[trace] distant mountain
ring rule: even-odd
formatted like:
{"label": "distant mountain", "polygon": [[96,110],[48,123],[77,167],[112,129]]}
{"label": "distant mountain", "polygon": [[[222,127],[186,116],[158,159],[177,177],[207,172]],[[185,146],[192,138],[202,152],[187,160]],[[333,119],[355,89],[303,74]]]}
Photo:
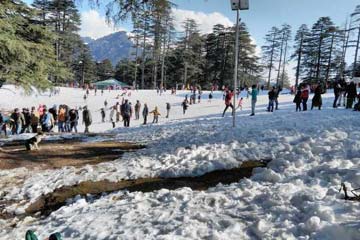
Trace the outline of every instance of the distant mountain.
{"label": "distant mountain", "polygon": [[85,44],[88,44],[93,42],[94,41],[96,40],[90,37],[81,37],[81,38]]}
{"label": "distant mountain", "polygon": [[110,60],[114,66],[122,59],[130,57],[131,52],[133,43],[129,39],[125,31],[121,31],[103,37],[95,40],[87,37],[83,38],[83,40],[89,47],[96,62],[97,61],[102,61],[106,59]]}

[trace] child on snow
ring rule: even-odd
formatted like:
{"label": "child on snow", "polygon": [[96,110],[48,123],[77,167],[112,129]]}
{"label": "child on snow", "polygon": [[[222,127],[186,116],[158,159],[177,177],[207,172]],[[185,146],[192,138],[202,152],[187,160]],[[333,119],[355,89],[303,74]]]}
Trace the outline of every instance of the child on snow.
{"label": "child on snow", "polygon": [[242,110],[243,100],[243,98],[241,97],[238,102],[238,107],[236,108],[240,108],[238,109]]}
{"label": "child on snow", "polygon": [[159,111],[158,112],[158,107],[154,107],[156,108],[152,111],[150,113],[154,115],[153,122],[154,123],[158,123],[158,117],[161,115]]}

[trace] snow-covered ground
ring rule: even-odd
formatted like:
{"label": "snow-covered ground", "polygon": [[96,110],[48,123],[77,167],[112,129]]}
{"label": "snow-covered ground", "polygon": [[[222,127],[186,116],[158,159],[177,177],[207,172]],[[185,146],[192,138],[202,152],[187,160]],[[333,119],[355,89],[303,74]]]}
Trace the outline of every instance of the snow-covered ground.
{"label": "snow-covered ground", "polygon": [[[267,97],[265,92],[258,100],[256,117],[249,117],[250,101],[245,98],[244,110],[237,113],[237,128],[233,129],[230,110],[225,118],[220,117],[223,109],[222,93],[215,94],[215,99],[209,103],[205,92],[201,104],[191,105],[186,115],[182,115],[181,102],[187,92],[178,92],[178,96],[171,96],[169,92],[160,97],[153,91],[132,92],[130,99],[134,104],[136,100],[148,103],[150,111],[157,105],[162,115],[159,124],[142,126],[140,121],[132,120],[130,129],[118,128],[112,131],[110,123],[100,123],[100,110],[106,98],[110,106],[119,100],[115,99],[119,92],[106,92],[95,97],[92,92],[86,103],[83,99],[84,91],[62,88],[59,96],[51,97],[47,95],[27,96],[21,95],[19,90],[10,91],[0,90],[0,109],[36,106],[42,102],[49,106],[65,103],[72,107],[87,105],[93,113],[94,123],[90,130],[98,132],[110,130],[117,134],[113,141],[145,142],[148,148],[135,152],[126,153],[120,160],[79,168],[66,167],[58,170],[38,171],[20,169],[0,171],[0,196],[5,195],[5,199],[23,201],[21,205],[12,205],[7,208],[8,212],[22,213],[29,202],[35,201],[40,195],[65,185],[71,185],[82,181],[108,179],[113,181],[153,176],[173,177],[178,176],[196,176],[218,169],[226,169],[236,167],[246,160],[273,159],[267,168],[254,170],[253,177],[228,185],[219,185],[206,191],[193,191],[187,188],[170,191],[164,189],[150,193],[132,192],[118,192],[88,201],[79,197],[46,218],[41,220],[28,217],[18,223],[15,229],[8,227],[12,222],[0,221],[0,239],[22,239],[27,229],[36,229],[42,240],[52,232],[59,231],[67,239],[356,239],[360,239],[360,203],[344,201],[338,191],[343,181],[351,188],[360,187],[360,134],[359,113],[343,109],[332,109],[333,93],[323,94],[324,110],[296,113],[292,95],[280,95],[280,110],[273,113],[266,113]],[[172,104],[169,120],[164,117],[166,101]],[[14,182],[25,179],[24,183],[14,188]]]}

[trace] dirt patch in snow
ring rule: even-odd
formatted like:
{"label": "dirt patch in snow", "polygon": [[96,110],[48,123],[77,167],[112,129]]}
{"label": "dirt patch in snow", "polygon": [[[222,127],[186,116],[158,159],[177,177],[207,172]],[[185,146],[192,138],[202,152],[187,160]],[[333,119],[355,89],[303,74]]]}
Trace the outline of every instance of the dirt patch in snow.
{"label": "dirt patch in snow", "polygon": [[40,150],[29,151],[25,150],[24,141],[15,141],[4,144],[1,148],[0,153],[0,170],[11,169],[23,167],[30,169],[38,168],[40,170],[61,168],[65,166],[69,166],[80,167],[89,164],[94,165],[103,162],[112,161],[120,157],[125,152],[144,148],[143,145],[125,142],[106,141],[102,142],[84,142],[77,138],[73,139],[66,139],[46,141],[40,143]]}
{"label": "dirt patch in snow", "polygon": [[89,194],[99,196],[104,193],[109,193],[121,190],[148,192],[159,190],[164,188],[167,189],[172,190],[184,187],[189,187],[195,190],[205,190],[220,183],[224,184],[228,184],[236,182],[243,178],[249,178],[252,174],[252,169],[259,167],[266,167],[269,160],[262,161],[249,161],[245,162],[238,168],[226,170],[220,170],[208,173],[201,176],[195,177],[163,178],[147,178],[132,180],[125,180],[117,182],[111,182],[106,180],[95,182],[91,181],[83,182],[73,186],[67,186],[57,189],[53,192],[41,197],[27,208],[26,212],[29,216],[39,212],[43,215],[47,215],[65,205],[67,200],[79,195],[86,197]]}

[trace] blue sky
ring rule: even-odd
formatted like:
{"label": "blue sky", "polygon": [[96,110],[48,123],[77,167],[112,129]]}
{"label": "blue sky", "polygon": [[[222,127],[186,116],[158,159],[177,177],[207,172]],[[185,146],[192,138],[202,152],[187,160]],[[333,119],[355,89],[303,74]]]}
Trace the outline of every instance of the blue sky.
{"label": "blue sky", "polygon": [[[336,24],[340,25],[345,23],[346,17],[354,10],[356,5],[360,3],[358,0],[250,0],[250,10],[241,12],[242,21],[245,21],[253,37],[259,44],[263,44],[263,38],[267,31],[273,26],[279,26],[285,23],[292,25],[294,31],[303,23],[311,25],[321,16],[330,16]],[[230,10],[230,0],[172,0],[177,5],[177,9],[188,10],[198,12],[202,12],[208,14],[216,12],[220,13],[234,23],[235,13]],[[79,5],[81,13],[91,10],[86,4],[86,0],[83,0],[83,4]],[[124,23],[119,26],[130,31],[131,23]],[[103,10],[95,9],[100,15],[103,15]],[[26,0],[27,3],[31,3],[33,0]],[[216,21],[214,18],[208,20]]]}
{"label": "blue sky", "polygon": [[[252,36],[255,40],[259,47],[263,44],[263,39],[268,30],[273,26],[280,26],[285,23],[290,24],[293,28],[293,34],[301,24],[308,24],[309,28],[319,17],[328,16],[339,26],[343,26],[346,22],[346,18],[352,13],[356,6],[360,4],[359,0],[250,0],[250,10],[246,11],[241,11],[241,18],[247,25]],[[189,17],[199,21],[202,31],[207,32],[211,29],[213,24],[220,23],[227,25],[232,25],[235,21],[236,13],[230,10],[230,0],[172,0],[177,6],[174,12],[179,27],[180,22]],[[86,3],[87,0],[82,0],[83,3],[78,6],[82,15],[83,28],[80,34],[90,36],[97,38],[108,34],[115,31],[113,27],[109,27],[105,24],[104,13],[103,9],[91,9]],[[120,23],[119,30],[131,30],[131,22]],[[33,0],[24,0],[29,4]],[[351,52],[347,58],[352,59]]]}

